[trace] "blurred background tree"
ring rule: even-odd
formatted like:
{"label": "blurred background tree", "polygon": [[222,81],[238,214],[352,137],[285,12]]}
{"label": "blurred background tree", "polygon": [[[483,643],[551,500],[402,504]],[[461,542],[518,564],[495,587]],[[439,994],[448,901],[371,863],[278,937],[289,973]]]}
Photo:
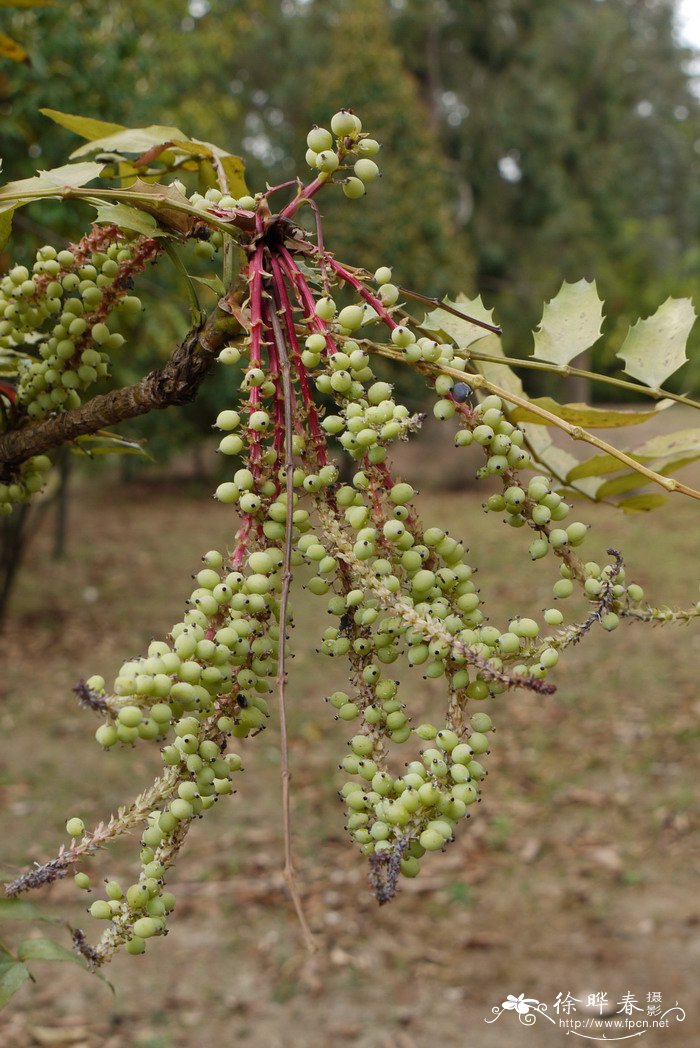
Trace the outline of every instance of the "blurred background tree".
{"label": "blurred background tree", "polygon": [[[690,53],[674,32],[674,0],[306,0],[153,0],[148,4],[57,1],[54,7],[2,12],[8,29],[29,51],[27,64],[3,63],[0,73],[0,148],[6,178],[21,177],[34,165],[51,167],[63,160],[72,137],[39,115],[41,105],[127,124],[171,123],[194,135],[221,143],[247,156],[251,186],[290,177],[302,168],[306,128],[343,104],[354,106],[385,145],[382,186],[364,202],[377,230],[370,242],[338,198],[323,201],[333,243],[344,256],[368,265],[393,263],[397,280],[430,293],[481,292],[505,325],[505,348],[515,354],[528,353],[542,304],[564,280],[595,276],[614,320],[593,364],[607,368],[629,322],[652,311],[668,294],[692,293],[700,275],[700,103],[689,72]],[[35,208],[18,231],[26,251],[51,228],[59,238],[64,233],[50,204]],[[700,380],[690,365],[681,378],[688,388]],[[176,279],[164,266],[156,281]]]}

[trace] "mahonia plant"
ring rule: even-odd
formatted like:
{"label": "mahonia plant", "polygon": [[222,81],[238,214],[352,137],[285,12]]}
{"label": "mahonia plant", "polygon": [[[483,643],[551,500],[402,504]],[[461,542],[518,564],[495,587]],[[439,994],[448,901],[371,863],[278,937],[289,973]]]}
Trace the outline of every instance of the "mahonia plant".
{"label": "mahonia plant", "polygon": [[[6,886],[11,897],[74,872],[76,887],[88,891],[95,881],[85,868],[98,850],[126,834],[140,833],[139,870],[128,885],[109,880],[88,912],[105,926],[96,946],[77,930],[75,946],[95,966],[122,948],[135,955],[167,931],[176,900],[166,883],[193,823],[234,792],[243,771],[243,747],[266,727],[275,690],[279,701],[287,884],[310,943],[292,863],[285,702],[287,632],[293,623],[289,589],[297,567],[312,571],[305,585],[332,617],[320,640],[320,655],[347,663],[347,686],[326,699],[341,729],[338,743],[345,780],[340,790],[349,837],[369,863],[369,881],[380,904],[393,898],[402,877],[415,878],[431,854],[448,846],[482,795],[495,725],[482,702],[520,688],[549,695],[551,672],[567,649],[595,630],[614,631],[622,620],[682,622],[699,615],[698,605],[678,610],[650,605],[613,547],[599,563],[581,556],[589,526],[573,517],[567,495],[592,495],[584,479],[626,470],[618,494],[648,482],[700,497],[670,475],[671,446],[643,457],[620,451],[581,428],[603,425],[604,410],[527,399],[509,363],[570,374],[569,360],[599,335],[600,306],[590,284],[565,285],[563,302],[545,309],[537,361],[510,361],[499,351],[498,330],[479,302],[438,302],[394,284],[389,265],[372,273],[339,261],[325,245],[316,195],[339,185],[350,201],[361,198],[379,176],[377,144],[350,110],[309,131],[306,158],[314,177],[249,194],[239,177],[235,196],[230,183],[234,157],[168,129],[152,129],[153,148],[136,160],[126,131],[91,141],[77,153],[96,157],[0,190],[0,214],[42,196],[84,199],[98,207],[98,220],[80,242],[62,251],[41,247],[31,271],[18,264],[0,282],[0,356],[15,382],[3,384],[1,511],[38,493],[50,472],[47,450],[145,410],[187,400],[204,372],[206,354],[241,371],[240,395],[214,421],[231,470],[214,495],[241,517],[230,549],[205,552],[183,615],[166,636],[123,664],[111,686],[96,675],[75,687],[80,703],[101,716],[95,742],[106,750],[150,743],[160,748],[164,771],[130,804],[91,830],[74,814],[65,824],[71,843]],[[488,617],[485,587],[476,585],[474,558],[441,522],[422,522],[411,483],[392,474],[389,449],[422,425],[374,368],[385,357],[428,378],[435,418],[455,426],[455,446],[481,449],[478,479],[491,483],[483,504],[537,560],[553,564],[552,603],[539,620],[518,616],[498,623]],[[174,354],[175,382],[153,372],[139,386],[84,399],[123,349],[118,317],[141,309],[133,284],[145,267],[189,240],[205,258],[224,244],[224,281],[217,309],[207,321],[197,315],[192,332]],[[84,188],[96,176],[106,177],[120,148],[136,173],[157,176],[207,163],[220,185],[188,195],[183,182],[134,181],[125,189]],[[445,686],[440,718],[413,725],[395,675],[405,666]],[[581,470],[534,427],[544,422],[596,447],[596,464]],[[581,621],[566,617],[559,605],[576,590],[587,599],[590,611]],[[690,399],[617,378],[611,381],[668,401]],[[421,323],[406,309],[406,297],[437,306]],[[340,449],[353,461],[352,477],[342,483],[337,462]],[[643,360],[645,332],[637,324],[631,349]],[[275,211],[272,200],[285,191],[289,200]],[[310,229],[300,223],[302,208],[309,210]],[[633,423],[654,414],[636,411]]]}

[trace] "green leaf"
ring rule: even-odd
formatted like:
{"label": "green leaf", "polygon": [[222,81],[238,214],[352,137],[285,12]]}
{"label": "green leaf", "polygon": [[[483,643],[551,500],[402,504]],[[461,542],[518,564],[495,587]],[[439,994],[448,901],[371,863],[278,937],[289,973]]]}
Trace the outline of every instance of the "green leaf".
{"label": "green leaf", "polygon": [[130,187],[129,192],[134,193],[139,193],[143,199],[131,202],[135,207],[155,217],[159,224],[182,234],[189,232],[196,220],[193,216],[179,207],[169,206],[168,202],[189,206],[189,201],[185,195],[174,186],[148,182],[138,179]]}
{"label": "green leaf", "polygon": [[[625,469],[627,467],[617,458],[608,454],[600,454],[590,458],[571,469],[566,478],[569,483],[583,478],[598,477]],[[651,461],[654,456],[642,456],[628,452],[626,453],[639,462]]]}
{"label": "green leaf", "polygon": [[610,480],[603,482],[596,490],[596,499],[605,499],[609,497],[639,488],[648,483],[649,479],[633,470],[629,470]]}
{"label": "green leaf", "polygon": [[15,208],[0,211],[0,251],[8,241],[11,235],[13,215]]}
{"label": "green leaf", "polygon": [[71,158],[85,156],[97,152],[111,152],[138,156],[155,147],[173,143],[182,146],[191,141],[184,133],[174,126],[150,125],[142,128],[125,128],[94,139],[80,146],[71,154]]}
{"label": "green leaf", "polygon": [[660,494],[652,493],[647,494],[641,494],[620,500],[617,504],[624,512],[632,512],[649,511],[662,505],[668,501],[668,497]]}
{"label": "green leaf", "polygon": [[214,274],[211,278],[204,278],[190,275],[190,279],[206,287],[219,297],[225,294],[226,289],[221,278],[218,274]]}
{"label": "green leaf", "polygon": [[31,977],[26,965],[20,962],[7,965],[0,970],[0,1008],[4,1007],[17,990]]}
{"label": "green leaf", "polygon": [[[438,333],[442,332],[448,336],[462,349],[466,348],[475,342],[489,337],[490,333],[483,328],[473,324],[467,320],[457,317],[443,309],[439,308],[425,315],[422,326],[431,331]],[[459,294],[454,302],[448,298],[444,299],[445,303],[461,311],[487,323],[493,324],[493,311],[485,307],[480,296],[475,299],[469,299],[465,294]]]}
{"label": "green leaf", "polygon": [[41,108],[39,112],[57,124],[88,140],[98,139],[117,132],[124,129],[124,125],[99,120],[95,118],[65,113],[49,108]]}
{"label": "green leaf", "polygon": [[4,33],[0,33],[0,58],[4,58],[19,63],[26,61],[28,57],[26,49],[18,42]]}
{"label": "green leaf", "polygon": [[54,6],[55,0],[0,0],[0,8],[41,8]]}
{"label": "green leaf", "polygon": [[618,354],[625,363],[626,373],[652,388],[657,388],[671,375],[685,363],[687,338],[695,322],[696,316],[691,300],[668,298],[652,316],[641,320],[631,327]]}
{"label": "green leaf", "polygon": [[[574,425],[590,428],[616,428],[641,424],[655,417],[658,411],[672,406],[674,402],[670,399],[661,401],[653,410],[626,411],[606,408],[597,408],[581,403],[561,405],[551,397],[531,398],[533,404]],[[512,422],[528,422],[540,425],[556,425],[551,423],[525,408],[516,407],[509,413]]]}
{"label": "green leaf", "polygon": [[17,956],[20,961],[36,960],[67,961],[77,964],[82,967],[87,967],[85,960],[76,952],[65,947],[51,940],[43,938],[29,938],[20,943],[17,950]]}
{"label": "green leaf", "polygon": [[[73,188],[81,187],[101,175],[102,165],[94,162],[81,162],[83,163],[65,165],[51,170],[41,171],[34,177],[8,183],[0,189],[0,211],[15,208],[30,201],[32,193],[38,190]],[[26,199],[19,199],[6,200],[7,197],[20,197],[24,194],[28,194]]]}
{"label": "green leaf", "polygon": [[603,315],[603,304],[598,294],[595,283],[583,279],[575,283],[564,282],[556,296],[545,305],[541,322],[534,334],[535,347],[532,355],[540,359],[562,365],[567,363],[594,344],[600,338]]}
{"label": "green leaf", "polygon": [[154,217],[150,214],[125,204],[113,204],[100,202],[98,206],[96,201],[97,211],[96,222],[114,224],[120,228],[132,231],[151,237],[166,235],[159,227]]}
{"label": "green leaf", "polygon": [[5,920],[42,920],[51,923],[60,923],[60,919],[46,915],[32,903],[24,899],[12,898],[0,898],[0,921]]}

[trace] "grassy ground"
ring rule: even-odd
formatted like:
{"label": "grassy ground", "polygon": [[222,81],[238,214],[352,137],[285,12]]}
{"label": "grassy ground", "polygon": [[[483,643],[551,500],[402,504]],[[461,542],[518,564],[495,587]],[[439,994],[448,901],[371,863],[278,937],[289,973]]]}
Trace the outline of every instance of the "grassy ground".
{"label": "grassy ground", "polygon": [[[351,729],[335,722],[321,697],[342,681],[342,668],[313,656],[324,603],[301,593],[296,602],[296,654],[290,698],[296,847],[309,914],[322,948],[313,959],[304,954],[281,880],[277,727],[243,745],[247,769],[236,796],[195,827],[172,884],[179,903],[170,935],[141,958],[118,958],[110,969],[117,997],[77,967],[52,965],[21,990],[0,1021],[2,1048],[63,1044],[83,1048],[171,1048],[242,1044],[263,1048],[417,1048],[477,1045],[489,1048],[564,1045],[566,1033],[541,1020],[533,1032],[507,1013],[491,1027],[483,1022],[507,994],[525,994],[551,1004],[559,991],[579,997],[603,989],[614,1003],[624,993],[663,992],[665,1006],[678,1000],[688,1013],[686,1024],[641,1039],[655,1048],[695,1044],[698,1026],[698,852],[693,830],[695,744],[698,736],[697,631],[691,628],[625,626],[612,635],[597,633],[564,660],[555,697],[517,695],[492,702],[497,728],[483,803],[450,849],[435,857],[390,906],[379,909],[367,889],[365,863],[344,837],[336,768]],[[3,862],[12,869],[53,854],[69,812],[96,821],[150,780],[160,761],[147,747],[104,755],[94,743],[92,714],[77,709],[70,690],[77,678],[98,671],[109,677],[124,657],[139,653],[175,621],[202,550],[226,543],[231,525],[228,511],[184,485],[99,487],[79,494],[73,503],[71,556],[59,565],[50,560],[47,534],[35,541],[3,641],[0,720],[4,755],[1,776]],[[466,537],[493,615],[535,612],[550,604],[551,563],[530,565],[525,536],[480,513],[481,493],[426,494],[423,515]],[[604,509],[595,514],[591,556],[611,545],[623,548],[630,574],[661,600],[688,604],[696,594],[697,508],[681,501],[652,516],[622,517]],[[58,883],[37,902],[85,926],[84,901],[70,883]],[[439,687],[418,677],[405,696],[414,717],[439,716]],[[137,845],[105,855],[100,871],[126,875]]]}

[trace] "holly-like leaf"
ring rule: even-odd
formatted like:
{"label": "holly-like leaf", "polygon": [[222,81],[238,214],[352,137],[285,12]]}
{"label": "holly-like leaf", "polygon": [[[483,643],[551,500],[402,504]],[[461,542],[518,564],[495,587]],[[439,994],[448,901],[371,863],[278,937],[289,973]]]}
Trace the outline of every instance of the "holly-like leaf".
{"label": "holly-like leaf", "polygon": [[[483,328],[453,314],[443,309],[439,308],[425,315],[422,326],[438,334],[443,333],[450,337],[460,348],[465,349],[477,341],[488,337],[490,333]],[[454,302],[448,298],[444,299],[445,303],[460,311],[486,323],[493,324],[493,311],[485,307],[480,296],[475,299],[469,299],[465,294],[459,294]]]}
{"label": "holly-like leaf", "polygon": [[127,230],[151,237],[167,235],[159,227],[155,219],[151,214],[125,204],[115,204],[100,202],[97,208],[96,222],[112,224]]}
{"label": "holly-like leaf", "polygon": [[114,134],[125,129],[124,125],[100,120],[95,118],[65,113],[49,108],[43,108],[39,110],[41,114],[47,117],[59,125],[90,141]]}
{"label": "holly-like leaf", "polygon": [[4,33],[0,33],[0,58],[4,58],[19,63],[26,61],[28,57],[26,49],[18,42]]}
{"label": "holly-like leaf", "polygon": [[186,234],[190,231],[196,220],[193,216],[177,207],[169,206],[168,201],[189,206],[189,202],[186,196],[174,186],[148,182],[138,179],[130,187],[130,192],[138,193],[144,198],[137,201],[132,200],[132,205],[145,212],[154,216],[160,224],[181,234]]}
{"label": "holly-like leaf", "polygon": [[668,298],[651,317],[640,320],[631,327],[618,355],[625,363],[626,373],[653,388],[657,388],[686,362],[686,341],[697,317],[691,300]]}
{"label": "holly-like leaf", "polygon": [[[661,410],[665,410],[675,402],[669,399],[660,401],[652,410],[635,410],[631,411],[592,407],[584,403],[566,404],[562,405],[549,396],[539,398],[532,398],[531,402],[536,406],[542,408],[561,419],[575,425],[590,428],[617,428],[641,424],[653,418]],[[512,422],[527,422],[540,425],[556,425],[525,408],[515,407],[509,415]]]}
{"label": "holly-like leaf", "polygon": [[82,162],[40,172],[35,176],[6,184],[0,190],[0,211],[13,210],[31,200],[31,194],[39,190],[79,188],[101,175],[102,165],[94,162]]}
{"label": "holly-like leaf", "polygon": [[545,304],[542,320],[534,335],[535,348],[532,355],[542,360],[561,365],[568,364],[573,358],[593,345],[600,338],[603,315],[603,303],[598,294],[596,284],[583,279],[575,283],[564,282],[560,290],[554,298]]}
{"label": "holly-like leaf", "polygon": [[24,963],[12,961],[8,963],[0,963],[0,1008],[4,1007],[21,986],[31,977],[29,971]]}

